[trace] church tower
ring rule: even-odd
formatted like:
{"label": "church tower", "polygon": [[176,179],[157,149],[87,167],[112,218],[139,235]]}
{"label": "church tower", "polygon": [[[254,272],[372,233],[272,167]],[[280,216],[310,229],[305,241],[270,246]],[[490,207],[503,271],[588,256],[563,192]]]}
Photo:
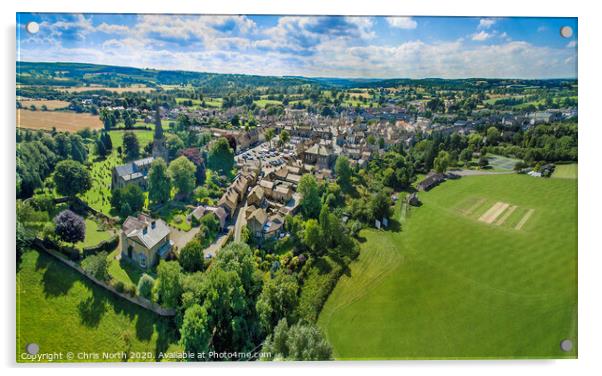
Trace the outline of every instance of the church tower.
{"label": "church tower", "polygon": [[155,128],[153,140],[152,156],[155,158],[162,158],[167,164],[169,161],[169,156],[165,138],[163,131],[161,122],[160,109],[158,105],[156,105],[155,112]]}

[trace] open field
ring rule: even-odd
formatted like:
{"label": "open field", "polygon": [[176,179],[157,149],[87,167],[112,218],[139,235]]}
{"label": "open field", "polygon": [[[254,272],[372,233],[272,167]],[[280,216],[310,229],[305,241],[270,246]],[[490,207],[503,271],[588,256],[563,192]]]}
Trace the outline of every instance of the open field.
{"label": "open field", "polygon": [[[324,307],[318,321],[334,348],[334,354],[337,359],[472,358],[576,358],[577,348],[567,353],[562,352],[559,344],[565,338],[577,340],[577,181],[568,179],[534,179],[528,176],[512,174],[464,177],[456,181],[449,181],[427,193],[419,193],[424,206],[412,210],[399,231],[364,230],[361,234],[364,238],[359,259],[350,266],[350,273],[342,277]],[[477,220],[498,201],[510,205],[490,225]],[[522,220],[526,221],[519,230],[515,228]],[[517,206],[504,218],[512,206]]]}
{"label": "open field", "polygon": [[18,100],[24,108],[29,108],[32,104],[39,110],[41,110],[42,106],[46,106],[48,110],[62,109],[68,107],[70,103],[66,101],[58,100],[43,100],[23,99]]}
{"label": "open field", "polygon": [[577,162],[572,164],[557,164],[555,167],[554,173],[552,175],[553,178],[558,178],[577,179],[578,173],[578,166]]}
{"label": "open field", "polygon": [[143,92],[148,93],[154,91],[155,89],[150,87],[133,85],[129,87],[117,87],[95,86],[87,86],[65,87],[55,87],[56,90],[64,91],[72,93],[79,93],[88,91],[103,90],[107,90],[113,92],[121,93],[132,92]]}
{"label": "open field", "polygon": [[[94,353],[128,351],[150,352],[154,355],[159,351],[175,350],[174,335],[167,320],[137,306],[115,297],[107,291],[93,284],[79,274],[48,255],[34,251],[29,251],[24,254],[18,267],[17,280],[17,331],[16,335],[17,361],[21,361],[21,354],[28,343],[38,343],[42,352],[62,352],[64,357],[67,352],[90,352]],[[85,361],[103,361],[103,359],[86,359]]]}
{"label": "open field", "polygon": [[19,109],[17,112],[17,127],[38,130],[36,129],[50,130],[54,127],[59,131],[75,132],[86,128],[95,129],[102,129],[103,125],[99,117],[89,114],[83,113],[48,111],[32,111]]}

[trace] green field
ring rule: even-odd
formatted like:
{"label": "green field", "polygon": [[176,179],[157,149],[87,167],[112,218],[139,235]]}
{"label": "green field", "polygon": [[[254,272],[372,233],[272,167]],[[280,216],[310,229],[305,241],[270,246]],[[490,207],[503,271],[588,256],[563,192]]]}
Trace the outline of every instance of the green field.
{"label": "green field", "polygon": [[[455,181],[449,181],[427,193],[419,193],[423,206],[411,210],[400,231],[365,230],[360,234],[365,238],[359,259],[351,265],[349,275],[343,276],[321,312],[318,323],[324,329],[338,359],[477,358],[573,358],[577,356],[576,348],[565,354],[558,346],[563,339],[572,339],[576,344],[577,326],[577,181],[568,179],[539,179],[515,174],[465,177]],[[515,210],[507,209],[489,224],[479,220],[498,202],[506,203]]]}
{"label": "green field", "polygon": [[[150,352],[154,356],[159,351],[175,350],[174,335],[167,321],[150,312],[135,305],[117,298],[107,291],[93,284],[79,274],[48,255],[34,251],[28,251],[23,256],[17,271],[17,343],[17,361],[21,361],[21,354],[28,343],[37,343],[40,347],[40,353],[49,352],[62,352],[65,357],[67,352],[92,352],[96,353],[126,351]],[[85,361],[103,361],[103,359],[88,359]]]}
{"label": "green field", "polygon": [[552,175],[553,179],[554,178],[577,179],[578,173],[578,165],[575,163],[571,164],[559,164],[555,166],[555,169],[553,174]]}

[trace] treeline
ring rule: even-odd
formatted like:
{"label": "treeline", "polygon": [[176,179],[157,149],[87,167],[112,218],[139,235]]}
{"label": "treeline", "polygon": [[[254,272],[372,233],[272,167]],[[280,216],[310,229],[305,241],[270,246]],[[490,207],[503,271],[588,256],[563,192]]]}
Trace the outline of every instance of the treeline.
{"label": "treeline", "polygon": [[44,181],[53,171],[56,164],[60,161],[70,159],[85,164],[88,159],[88,149],[86,145],[96,140],[98,133],[94,131],[86,130],[74,134],[53,132],[37,132],[17,130],[16,171],[16,190],[17,198],[24,198],[31,197],[35,190],[44,186]]}

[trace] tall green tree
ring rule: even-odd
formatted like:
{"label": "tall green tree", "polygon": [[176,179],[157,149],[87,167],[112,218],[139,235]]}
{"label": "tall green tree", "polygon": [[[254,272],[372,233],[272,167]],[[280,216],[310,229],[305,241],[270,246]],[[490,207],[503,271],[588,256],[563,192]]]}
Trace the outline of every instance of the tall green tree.
{"label": "tall green tree", "polygon": [[317,182],[314,176],[310,174],[304,174],[301,178],[298,185],[298,191],[301,196],[300,206],[303,213],[306,218],[315,218],[318,216],[321,206],[319,191]]}
{"label": "tall green tree", "polygon": [[154,203],[164,203],[168,201],[170,197],[171,187],[171,179],[168,172],[168,168],[166,163],[162,158],[158,158],[153,161],[149,170],[148,179],[149,200]]}
{"label": "tall green tree", "polygon": [[234,152],[226,138],[221,137],[212,143],[209,148],[208,157],[208,167],[214,170],[218,171],[222,173],[227,173],[231,171],[234,165]]}
{"label": "tall green tree", "polygon": [[181,156],[170,163],[168,170],[170,176],[179,194],[187,196],[191,193],[195,187],[196,177],[195,178],[196,167],[189,159],[184,156]]}
{"label": "tall green tree", "polygon": [[133,132],[125,132],[123,136],[123,142],[124,150],[127,159],[134,159],[139,157],[140,153],[140,147],[138,139]]}
{"label": "tall green tree", "polygon": [[56,165],[53,177],[57,192],[63,195],[72,196],[85,192],[91,188],[92,181],[88,170],[79,162],[71,160],[65,160],[60,162]]}
{"label": "tall green tree", "polygon": [[177,261],[167,261],[161,260],[157,268],[157,275],[158,279],[157,286],[157,293],[159,298],[159,302],[166,307],[172,308],[176,308],[179,304],[180,297],[182,292],[182,278],[180,268],[180,266]]}
{"label": "tall green tree", "polygon": [[345,191],[349,191],[352,186],[351,182],[352,172],[349,160],[346,156],[339,156],[336,161],[335,166],[335,171],[337,182]]}
{"label": "tall green tree", "polygon": [[295,276],[278,271],[273,278],[267,280],[258,299],[256,306],[262,328],[267,333],[271,333],[273,328],[281,318],[285,318],[290,321],[294,321],[294,314],[298,301],[298,283]]}

